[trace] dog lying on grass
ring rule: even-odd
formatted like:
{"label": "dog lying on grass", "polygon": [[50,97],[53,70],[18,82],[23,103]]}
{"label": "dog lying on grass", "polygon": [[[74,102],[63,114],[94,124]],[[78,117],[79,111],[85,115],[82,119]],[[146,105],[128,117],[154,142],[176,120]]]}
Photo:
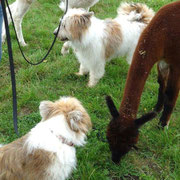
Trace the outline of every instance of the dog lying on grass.
{"label": "dog lying on grass", "polygon": [[76,166],[76,155],[75,146],[83,146],[85,143],[86,134],[91,127],[92,126],[90,118],[88,114],[80,102],[76,98],[68,97],[62,97],[57,101],[53,102],[49,101],[42,101],[39,108],[42,117],[42,121],[35,126],[31,131],[24,136],[9,144],[0,147],[0,179],[3,180],[63,180],[67,179],[70,175],[72,171]]}
{"label": "dog lying on grass", "polygon": [[[61,41],[67,41],[63,46],[61,52],[66,55],[70,43],[78,60],[80,64],[78,75],[90,74],[90,79],[88,85],[90,87],[95,86],[98,82],[103,76],[105,71],[105,66],[106,62],[116,57],[121,56],[127,56],[127,61],[130,65],[132,58],[133,54],[139,38],[140,34],[150,21],[154,15],[154,11],[143,4],[134,4],[122,3],[118,9],[118,16],[114,19],[109,19],[101,20],[95,17],[92,12],[87,12],[82,9],[70,9],[64,17],[61,28],[59,32],[58,37]],[[53,34],[57,34],[57,27]]]}

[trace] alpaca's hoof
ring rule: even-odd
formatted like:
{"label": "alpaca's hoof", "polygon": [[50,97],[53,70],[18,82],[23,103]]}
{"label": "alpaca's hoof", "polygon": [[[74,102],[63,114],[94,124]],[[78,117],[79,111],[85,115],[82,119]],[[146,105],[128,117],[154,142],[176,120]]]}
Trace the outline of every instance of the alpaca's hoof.
{"label": "alpaca's hoof", "polygon": [[20,42],[20,45],[24,47],[27,46],[29,45],[24,42]]}
{"label": "alpaca's hoof", "polygon": [[6,38],[5,37],[2,37],[2,42],[4,45]]}
{"label": "alpaca's hoof", "polygon": [[169,129],[168,128],[169,126],[170,125],[164,122],[160,121],[157,126],[159,130]]}

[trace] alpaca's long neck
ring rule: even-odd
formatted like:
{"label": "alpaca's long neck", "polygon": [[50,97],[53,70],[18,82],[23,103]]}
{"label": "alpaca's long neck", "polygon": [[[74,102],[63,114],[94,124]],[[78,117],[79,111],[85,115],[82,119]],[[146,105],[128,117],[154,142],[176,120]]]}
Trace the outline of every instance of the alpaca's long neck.
{"label": "alpaca's long neck", "polygon": [[152,50],[153,46],[151,46],[150,39],[151,38],[148,38],[144,37],[144,41],[139,42],[133,57],[133,60],[129,70],[127,79],[123,98],[120,108],[120,115],[126,119],[135,119],[137,114],[138,108],[140,103],[140,99],[144,88],[145,83],[150,72],[153,66],[156,62],[157,61],[159,56],[156,52],[153,55]]}

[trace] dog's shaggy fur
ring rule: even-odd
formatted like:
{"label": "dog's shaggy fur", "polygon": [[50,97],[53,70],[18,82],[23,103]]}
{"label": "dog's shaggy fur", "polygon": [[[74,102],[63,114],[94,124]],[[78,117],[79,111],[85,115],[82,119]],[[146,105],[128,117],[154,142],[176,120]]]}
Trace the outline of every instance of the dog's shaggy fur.
{"label": "dog's shaggy fur", "polygon": [[63,180],[69,177],[69,176],[76,165],[76,161],[75,146],[83,146],[85,143],[86,134],[91,127],[92,126],[90,118],[85,109],[77,99],[70,97],[62,97],[57,101],[53,102],[49,101],[45,101],[41,102],[40,107],[40,113],[42,117],[42,121],[35,126],[29,133],[17,140],[0,148],[0,180],[10,180]]}
{"label": "dog's shaggy fur", "polygon": [[[89,10],[89,8],[96,4],[99,0],[69,0],[68,7],[68,9],[75,8],[82,8],[87,10],[88,12]],[[66,0],[61,0],[59,7],[64,11],[65,11],[66,7]]]}
{"label": "dog's shaggy fur", "polygon": [[[89,72],[90,76],[89,86],[94,86],[104,74],[105,65],[106,61],[110,60],[115,57],[120,56],[127,56],[127,60],[130,65],[132,57],[137,43],[140,35],[142,31],[150,21],[154,15],[153,10],[148,8],[145,4],[134,4],[122,3],[118,10],[118,16],[114,19],[110,19],[102,20],[98,19],[94,16],[92,12],[87,12],[81,9],[70,9],[63,19],[62,26],[58,36],[61,41],[70,40],[65,43],[62,49],[62,53],[65,54],[69,46],[69,41],[80,63],[80,69],[78,74],[81,75],[85,74]],[[57,27],[54,33],[55,35],[57,32]]]}
{"label": "dog's shaggy fur", "polygon": [[[68,9],[77,8],[82,8],[86,10],[87,11],[89,11],[90,7],[91,7],[96,4],[99,0],[70,0],[68,4]],[[71,42],[70,41],[66,41],[68,42],[65,42],[61,51],[62,54],[64,55],[69,53],[69,50],[71,46]],[[59,7],[64,11],[65,11],[66,7],[66,0],[61,0]]]}
{"label": "dog's shaggy fur", "polygon": [[[15,25],[15,26],[17,33],[18,39],[20,43],[22,46],[26,46],[27,45],[25,42],[22,31],[22,21],[24,16],[28,11],[31,5],[35,0],[16,0],[15,2],[10,5],[10,7]],[[91,7],[100,0],[69,0],[68,3],[68,8],[86,8],[87,10]],[[5,42],[6,36],[5,26],[3,22],[2,35],[2,42]],[[65,0],[62,0],[59,7],[64,11],[66,7],[66,3]],[[8,19],[8,23],[11,23],[11,20],[8,9],[6,9]]]}

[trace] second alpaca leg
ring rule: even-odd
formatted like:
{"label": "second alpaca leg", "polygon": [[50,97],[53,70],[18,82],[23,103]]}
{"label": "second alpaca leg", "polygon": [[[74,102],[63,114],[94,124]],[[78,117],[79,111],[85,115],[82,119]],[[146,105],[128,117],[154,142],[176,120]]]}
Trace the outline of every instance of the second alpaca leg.
{"label": "second alpaca leg", "polygon": [[157,67],[158,71],[158,80],[159,86],[158,99],[157,103],[155,107],[155,111],[158,112],[160,112],[162,109],[164,104],[165,96],[165,91],[167,86],[167,82],[169,74],[169,67],[165,62],[161,61],[162,62],[158,63]]}
{"label": "second alpaca leg", "polygon": [[22,31],[22,19],[17,19],[19,18],[15,19],[14,18],[15,26],[16,30],[18,39],[21,45],[23,46],[27,46],[27,44],[25,42]]}
{"label": "second alpaca leg", "polygon": [[164,127],[169,124],[169,120],[174,107],[177,99],[180,87],[180,75],[179,70],[178,68],[174,69],[170,68],[169,76],[167,86],[165,93],[166,97],[165,96],[164,108],[159,124],[163,127]]}
{"label": "second alpaca leg", "polygon": [[[2,41],[4,44],[6,37],[6,31],[4,22],[3,20],[2,33]],[[14,15],[16,8],[16,3],[18,2],[15,2],[9,6],[13,17],[14,17]],[[9,24],[11,23],[11,19],[8,8],[6,8],[7,17],[8,21],[8,25]]]}

